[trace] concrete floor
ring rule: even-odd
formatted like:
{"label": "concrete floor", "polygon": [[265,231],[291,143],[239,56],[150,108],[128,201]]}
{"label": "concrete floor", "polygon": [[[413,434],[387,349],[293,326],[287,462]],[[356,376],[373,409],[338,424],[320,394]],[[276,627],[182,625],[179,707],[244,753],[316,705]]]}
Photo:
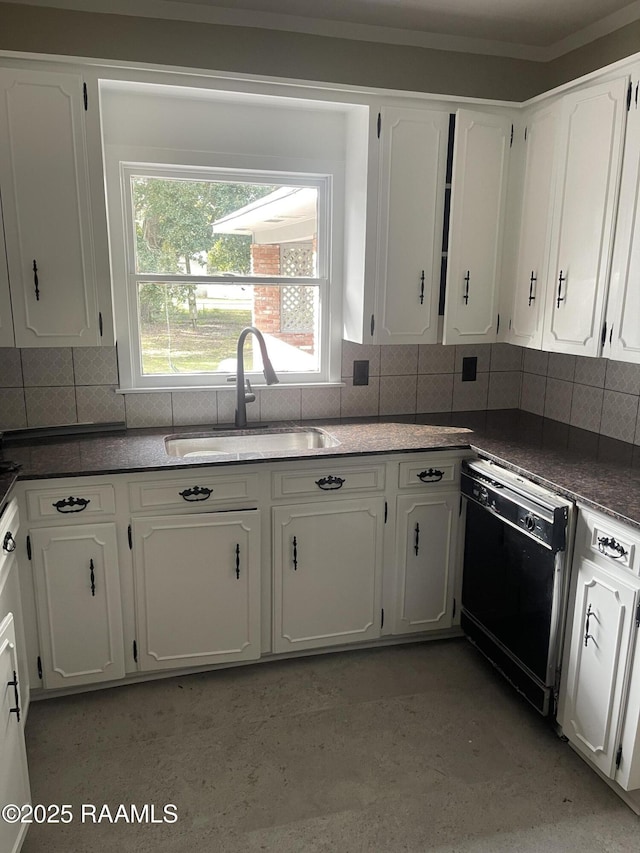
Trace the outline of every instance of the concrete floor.
{"label": "concrete floor", "polygon": [[[464,639],[323,656],[239,668],[124,687],[32,704],[27,729],[33,803],[71,803],[76,817],[72,824],[31,826],[22,853],[251,853],[255,851],[326,853],[424,853],[553,853],[557,851],[608,853],[640,850],[640,821],[496,674]],[[155,804],[157,817],[165,803],[176,804],[179,818],[176,824],[81,823],[80,804],[107,805]]]}

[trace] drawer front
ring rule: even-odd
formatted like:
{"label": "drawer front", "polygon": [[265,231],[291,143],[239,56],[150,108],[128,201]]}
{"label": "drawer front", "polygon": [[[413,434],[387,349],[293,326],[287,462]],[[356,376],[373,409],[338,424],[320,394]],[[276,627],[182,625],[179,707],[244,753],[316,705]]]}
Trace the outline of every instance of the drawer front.
{"label": "drawer front", "polygon": [[436,486],[456,486],[459,482],[459,460],[447,458],[440,459],[432,455],[416,462],[401,462],[399,468],[399,488],[432,488]]}
{"label": "drawer front", "polygon": [[242,503],[255,502],[257,490],[257,476],[252,474],[229,477],[228,478],[194,474],[193,478],[179,480],[143,482],[130,484],[129,491],[130,504],[132,512],[153,510],[166,508],[199,511],[206,511],[208,507],[228,503],[236,505]]}
{"label": "drawer front", "polygon": [[98,517],[115,514],[115,492],[111,484],[79,486],[76,482],[69,485],[63,484],[55,489],[27,489],[25,494],[28,514],[30,520],[62,521],[66,524],[80,522],[86,519],[94,520]]}
{"label": "drawer front", "polygon": [[594,514],[581,510],[581,516],[577,536],[577,549],[585,556],[602,566],[617,567],[631,571],[636,575],[640,574],[640,536],[635,536],[632,530],[616,523],[605,516]]}
{"label": "drawer front", "polygon": [[324,467],[311,470],[275,472],[272,477],[272,496],[277,499],[308,495],[319,496],[383,490],[385,483],[385,469],[383,465],[357,467],[353,468],[331,462]]}

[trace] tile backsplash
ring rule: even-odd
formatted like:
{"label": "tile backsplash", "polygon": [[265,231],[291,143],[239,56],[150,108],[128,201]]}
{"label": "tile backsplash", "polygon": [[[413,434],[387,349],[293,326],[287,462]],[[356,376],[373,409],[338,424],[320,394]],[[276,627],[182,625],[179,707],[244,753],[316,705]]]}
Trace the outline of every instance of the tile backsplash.
{"label": "tile backsplash", "polygon": [[627,442],[640,444],[640,365],[578,356],[524,350],[522,380],[521,409]]}
{"label": "tile backsplash", "polygon": [[[640,444],[640,365],[524,349],[506,344],[450,346],[434,345],[361,345],[344,341],[342,356],[342,387],[292,388],[281,386],[258,390],[256,403],[247,406],[251,420],[287,420],[422,414],[432,412],[518,408],[624,441]],[[0,349],[0,429],[92,422],[126,421],[129,427],[223,424],[233,422],[235,399],[234,389],[119,394],[116,347],[86,348]],[[353,386],[353,361],[369,361],[369,384]],[[462,362],[465,357],[477,358],[476,381],[462,382]]]}
{"label": "tile backsplash", "polygon": [[[504,344],[471,346],[414,345],[376,346],[343,342],[341,387],[299,388],[276,387],[258,390],[256,403],[248,406],[249,419],[271,421],[322,418],[382,416],[470,409],[518,408],[522,373],[522,349]],[[119,394],[116,347],[84,348],[0,349],[0,429],[92,422],[126,421],[128,427],[196,425],[232,422],[235,408],[234,389]],[[353,360],[369,361],[369,385],[353,386]],[[461,382],[462,358],[471,356],[477,358],[477,377],[475,382]]]}

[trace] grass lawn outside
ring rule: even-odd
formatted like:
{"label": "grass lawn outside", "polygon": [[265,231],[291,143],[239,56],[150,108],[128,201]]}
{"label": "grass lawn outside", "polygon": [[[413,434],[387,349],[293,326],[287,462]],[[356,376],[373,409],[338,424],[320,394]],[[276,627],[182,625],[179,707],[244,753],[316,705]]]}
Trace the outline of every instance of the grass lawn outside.
{"label": "grass lawn outside", "polygon": [[[211,309],[200,313],[195,328],[186,314],[170,318],[169,329],[165,320],[155,323],[141,323],[141,342],[143,375],[157,375],[177,373],[215,372],[224,359],[235,358],[237,340],[241,330],[252,323],[252,310]],[[251,349],[246,348],[245,365],[248,370],[253,368]]]}

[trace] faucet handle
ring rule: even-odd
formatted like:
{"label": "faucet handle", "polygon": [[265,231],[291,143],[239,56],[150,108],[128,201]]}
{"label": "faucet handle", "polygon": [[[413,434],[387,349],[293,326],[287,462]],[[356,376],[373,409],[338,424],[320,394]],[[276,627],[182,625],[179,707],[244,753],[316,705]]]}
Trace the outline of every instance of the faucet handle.
{"label": "faucet handle", "polygon": [[252,388],[249,379],[245,377],[245,393],[244,391],[245,402],[253,402],[257,399],[255,395],[252,391]]}

